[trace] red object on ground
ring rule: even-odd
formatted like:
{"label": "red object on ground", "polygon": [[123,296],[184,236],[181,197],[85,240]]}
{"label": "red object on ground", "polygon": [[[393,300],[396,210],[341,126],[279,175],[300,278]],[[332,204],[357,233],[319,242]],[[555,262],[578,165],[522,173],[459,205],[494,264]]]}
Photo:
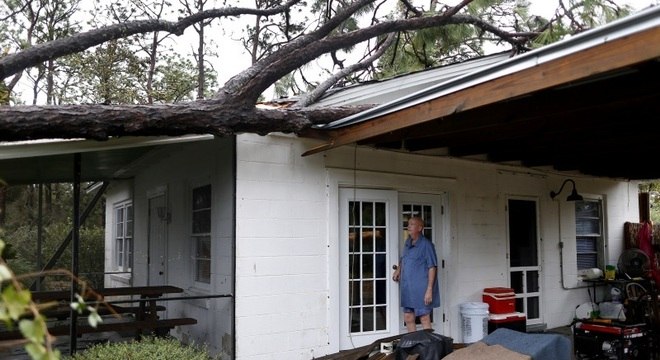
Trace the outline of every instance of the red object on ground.
{"label": "red object on ground", "polygon": [[492,314],[507,314],[515,312],[515,293],[512,288],[498,287],[493,287],[491,288],[485,288],[482,296],[483,302],[488,303],[489,305],[489,312]]}

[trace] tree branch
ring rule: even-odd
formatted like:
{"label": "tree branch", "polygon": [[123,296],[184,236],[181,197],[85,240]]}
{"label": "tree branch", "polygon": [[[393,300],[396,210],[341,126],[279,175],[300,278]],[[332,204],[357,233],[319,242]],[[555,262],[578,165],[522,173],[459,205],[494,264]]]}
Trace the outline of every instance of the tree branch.
{"label": "tree branch", "polygon": [[208,19],[245,15],[271,15],[283,12],[301,0],[289,0],[283,5],[269,9],[256,9],[229,7],[220,9],[214,9],[205,11],[185,17],[176,22],[156,20],[132,21],[101,28],[40,44],[33,46],[18,53],[6,56],[0,59],[0,81],[29,67],[36,66],[45,61],[80,52],[92,47],[109,41],[128,37],[133,35],[156,31],[163,31],[177,35],[181,35],[185,29],[198,22]]}
{"label": "tree branch", "polygon": [[216,101],[206,100],[200,100],[188,103],[147,105],[77,105],[55,106],[0,106],[0,141],[15,141],[46,138],[82,138],[100,140],[106,140],[111,137],[130,136],[154,136],[158,135],[177,136],[188,134],[212,134],[218,136],[226,136],[243,132],[266,134],[270,132],[298,132],[316,124],[323,124],[364,110],[373,106],[337,107],[317,109],[283,108],[267,109],[252,107],[241,107],[234,104],[220,104]]}
{"label": "tree branch", "polygon": [[454,15],[450,17],[443,15],[395,20],[384,22],[362,29],[336,36],[316,39],[311,43],[304,35],[300,42],[294,41],[271,55],[263,59],[228,82],[218,95],[222,97],[229,96],[243,99],[248,103],[255,103],[259,95],[280,78],[301,66],[323,54],[331,52],[335,49],[350,46],[387,33],[427,28],[452,24],[471,24],[493,34],[515,46],[521,45],[532,35],[537,33],[509,33],[473,16],[465,15]]}
{"label": "tree branch", "polygon": [[297,107],[306,107],[308,106],[320,98],[329,88],[342,78],[359,70],[365,69],[384,54],[385,50],[393,44],[396,38],[396,33],[390,33],[383,43],[374,54],[360,62],[349,66],[343,69],[321,83],[312,91],[303,96],[296,104]]}

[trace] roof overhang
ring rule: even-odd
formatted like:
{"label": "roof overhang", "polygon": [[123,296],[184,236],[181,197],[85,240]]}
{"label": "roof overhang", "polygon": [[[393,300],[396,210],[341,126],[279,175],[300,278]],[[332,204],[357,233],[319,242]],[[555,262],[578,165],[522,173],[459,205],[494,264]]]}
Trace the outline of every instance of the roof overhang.
{"label": "roof overhang", "polygon": [[660,107],[660,8],[653,8],[622,20],[443,83],[330,124],[318,130],[316,136],[326,136],[326,143],[306,151],[306,155],[353,143],[410,152],[465,157],[480,157],[491,162],[510,162],[532,167],[551,166],[560,171],[577,171],[588,175],[633,179],[660,178],[660,169],[649,169],[643,155],[659,153],[660,145],[655,138]]}
{"label": "roof overhang", "polygon": [[81,181],[98,181],[127,178],[131,177],[133,170],[143,165],[155,156],[166,151],[175,151],[180,146],[187,143],[214,139],[213,135],[191,135],[176,137],[131,137],[115,138],[104,141],[97,141],[80,139],[64,140],[60,139],[16,142],[0,143],[0,179],[10,185],[20,184],[41,183],[73,182],[74,173],[73,164],[74,154],[81,153]]}

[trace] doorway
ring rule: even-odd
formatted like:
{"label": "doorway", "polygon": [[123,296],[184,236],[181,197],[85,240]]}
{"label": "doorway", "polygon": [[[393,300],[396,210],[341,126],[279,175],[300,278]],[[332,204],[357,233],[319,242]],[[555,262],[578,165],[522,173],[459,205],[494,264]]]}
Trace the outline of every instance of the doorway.
{"label": "doorway", "polygon": [[152,286],[165,285],[167,282],[167,226],[169,215],[166,203],[166,197],[164,192],[160,192],[148,197],[148,276],[147,283]]}
{"label": "doorway", "polygon": [[541,273],[538,222],[538,205],[536,200],[522,199],[516,199],[510,198],[507,205],[508,222],[509,268],[510,284],[516,295],[515,311],[525,313],[527,317],[527,325],[541,324],[543,321],[541,313],[541,294],[540,277]]}

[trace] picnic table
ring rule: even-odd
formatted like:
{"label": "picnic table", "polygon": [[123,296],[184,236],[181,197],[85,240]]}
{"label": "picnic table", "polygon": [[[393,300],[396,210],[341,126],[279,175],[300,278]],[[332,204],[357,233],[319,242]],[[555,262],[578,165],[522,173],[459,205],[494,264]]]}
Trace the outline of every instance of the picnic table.
{"label": "picnic table", "polygon": [[[161,286],[142,286],[93,289],[95,293],[102,297],[98,299],[93,293],[84,294],[85,301],[102,301],[99,310],[99,315],[116,314],[122,315],[120,320],[111,322],[98,324],[95,328],[88,325],[77,325],[76,329],[78,336],[87,333],[111,331],[134,331],[136,337],[141,336],[144,330],[152,330],[158,335],[166,334],[171,329],[177,326],[197,324],[197,320],[193,318],[181,318],[159,319],[158,312],[166,310],[165,306],[158,305],[158,301],[163,299],[164,294],[182,293],[183,289],[169,285]],[[42,304],[55,302],[59,304],[47,309],[43,313],[46,317],[64,320],[70,316],[69,302],[71,294],[69,290],[32,292],[32,300]],[[70,324],[49,326],[49,331],[53,336],[69,334]],[[14,329],[7,331],[0,331],[0,340],[8,340],[20,338],[20,333]],[[121,297],[125,299],[114,302],[121,303],[139,302],[137,306],[125,306],[113,303],[112,298]],[[125,300],[126,297],[137,297],[139,299]]]}

